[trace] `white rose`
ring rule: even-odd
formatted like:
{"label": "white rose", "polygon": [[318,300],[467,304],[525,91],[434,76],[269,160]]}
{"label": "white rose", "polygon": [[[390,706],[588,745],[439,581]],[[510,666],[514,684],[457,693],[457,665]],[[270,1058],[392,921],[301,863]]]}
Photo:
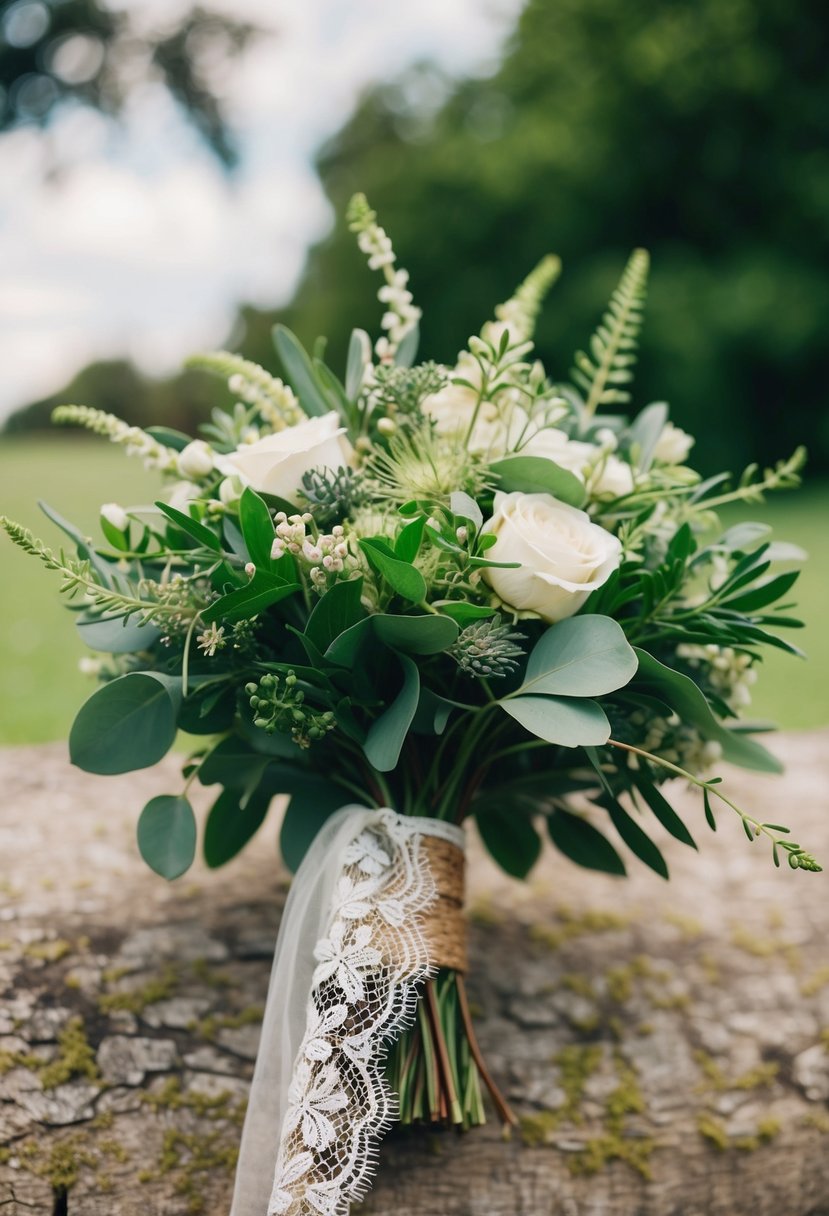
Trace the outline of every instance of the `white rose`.
{"label": "white rose", "polygon": [[177,459],[178,471],[182,476],[192,480],[198,480],[207,476],[214,470],[214,454],[208,444],[201,440],[195,440],[188,444],[179,454]]}
{"label": "white rose", "polygon": [[101,505],[100,514],[113,528],[122,533],[126,532],[129,526],[129,517],[123,508],[114,502]]}
{"label": "white rose", "polygon": [[587,471],[600,451],[590,443],[570,439],[564,431],[554,427],[542,427],[533,429],[533,424],[526,425],[526,414],[522,411],[517,411],[511,429],[515,442],[521,443],[517,454],[545,458],[555,462],[560,467],[572,472],[583,482]]}
{"label": "white rose", "polygon": [[515,492],[495,495],[494,516],[483,528],[496,536],[496,543],[487,551],[486,558],[500,562],[520,562],[520,568],[484,568],[483,576],[497,596],[506,604],[524,613],[537,615],[547,622],[554,623],[573,615],[584,603],[592,591],[602,585],[619,565],[622,546],[616,537],[591,521],[586,513],[563,503],[544,493],[526,494]]}
{"label": "white rose", "polygon": [[188,505],[191,501],[199,496],[199,489],[189,481],[178,481],[171,488],[167,496],[167,500],[169,505],[180,511],[187,513],[188,509]]}
{"label": "white rose", "polygon": [[350,445],[345,438],[345,428],[339,426],[339,415],[333,411],[325,415],[309,419],[240,448],[223,460],[223,470],[229,474],[238,473],[253,489],[292,501],[301,487],[303,475],[314,467],[335,470],[350,464],[352,453]]}
{"label": "white rose", "polygon": [[632,469],[629,464],[612,454],[608,454],[599,462],[589,480],[589,487],[591,494],[597,497],[619,498],[632,493],[634,489],[634,481]]}
{"label": "white rose", "polygon": [[694,437],[676,426],[668,420],[664,425],[654,448],[653,457],[656,462],[671,465],[680,465],[685,462],[695,441]]}

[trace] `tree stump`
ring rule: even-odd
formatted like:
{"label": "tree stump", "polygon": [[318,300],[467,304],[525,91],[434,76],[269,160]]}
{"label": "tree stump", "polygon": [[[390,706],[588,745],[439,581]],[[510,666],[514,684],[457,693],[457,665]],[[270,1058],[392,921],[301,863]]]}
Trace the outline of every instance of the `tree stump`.
{"label": "tree stump", "polygon": [[[376,1184],[359,1212],[403,1216],[814,1216],[829,1212],[829,904],[825,876],[774,869],[763,843],[748,844],[736,819],[723,809],[716,837],[707,830],[697,798],[681,795],[700,853],[660,838],[673,873],[668,885],[630,859],[631,878],[621,880],[581,871],[549,849],[526,885],[504,878],[473,843],[470,868],[471,992],[482,1047],[522,1121],[508,1141],[495,1124],[469,1135],[397,1132],[383,1144]],[[245,1097],[254,1060],[276,929],[288,879],[276,857],[276,814],[242,856],[215,874],[200,866],[171,886],[145,870],[134,845],[134,822],[144,799],[179,787],[176,758],[148,772],[101,780],[70,769],[62,746],[0,750],[2,880],[0,1058],[0,1209],[6,1214],[226,1216]],[[829,862],[829,733],[782,736],[776,748],[788,765],[782,779],[728,772],[730,793],[758,817],[789,822],[804,845]]]}

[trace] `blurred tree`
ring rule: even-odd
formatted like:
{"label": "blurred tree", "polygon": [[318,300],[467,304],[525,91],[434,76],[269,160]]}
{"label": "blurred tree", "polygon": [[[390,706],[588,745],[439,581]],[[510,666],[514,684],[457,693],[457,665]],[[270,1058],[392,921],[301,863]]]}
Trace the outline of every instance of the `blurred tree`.
{"label": "blurred tree", "polygon": [[[638,381],[638,404],[668,393],[678,421],[698,433],[698,457],[707,468],[775,458],[807,438],[814,468],[829,465],[829,426],[824,402],[829,373],[825,328],[829,307],[829,22],[806,0],[672,0],[657,7],[643,0],[530,0],[497,72],[453,87],[427,65],[371,93],[318,160],[322,179],[340,217],[351,192],[364,189],[411,272],[417,302],[424,307],[422,350],[447,360],[521,275],[549,248],[563,256],[566,271],[544,314],[538,345],[557,377],[568,374],[571,352],[590,333],[631,246],[650,247],[655,265]],[[344,223],[312,254],[289,320],[306,340],[327,332],[333,361],[342,359],[348,328],[377,314],[374,277],[363,271]],[[273,363],[264,318],[249,316],[248,354]]]}
{"label": "blurred tree", "polygon": [[350,327],[379,319],[375,276],[367,272],[342,219],[347,198],[363,189],[392,237],[424,311],[422,353],[446,361],[548,248],[562,255],[566,270],[542,317],[538,347],[555,377],[567,377],[572,351],[591,333],[631,246],[647,245],[655,263],[634,401],[670,396],[676,420],[698,435],[697,461],[706,470],[777,459],[804,439],[810,446],[812,472],[829,469],[829,416],[825,406],[829,353],[824,331],[829,308],[829,99],[829,27],[818,7],[796,0],[670,0],[658,7],[641,0],[530,0],[494,74],[456,84],[425,63],[366,95],[355,114],[319,157],[320,176],[341,220],[328,240],[311,253],[296,301],[279,314],[242,308],[243,352],[272,368],[271,325],[278,315],[308,341],[328,333],[330,363],[341,368]]}
{"label": "blurred tree", "polygon": [[7,419],[4,430],[6,434],[52,429],[51,412],[57,405],[69,403],[87,404],[112,413],[134,425],[144,427],[160,424],[192,434],[198,425],[207,418],[212,406],[227,403],[219,398],[220,387],[217,382],[199,373],[187,371],[166,379],[150,379],[143,376],[126,360],[109,360],[93,363],[84,368],[59,392],[15,412]]}
{"label": "blurred tree", "polygon": [[256,31],[254,26],[196,6],[176,14],[161,25],[145,26],[126,8],[116,11],[99,0],[6,0],[0,4],[0,131],[31,122],[43,126],[60,103],[74,99],[117,117],[133,90],[155,80],[163,84],[223,163],[228,167],[235,161],[235,149],[212,78],[218,64],[243,48]]}

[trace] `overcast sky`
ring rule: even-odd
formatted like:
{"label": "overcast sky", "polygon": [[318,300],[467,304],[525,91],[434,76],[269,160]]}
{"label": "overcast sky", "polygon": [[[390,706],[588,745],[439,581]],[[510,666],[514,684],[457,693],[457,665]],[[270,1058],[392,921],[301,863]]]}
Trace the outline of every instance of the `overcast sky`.
{"label": "overcast sky", "polygon": [[[401,6],[383,0],[233,0],[232,11],[274,31],[237,61],[226,84],[230,113],[242,146],[242,167],[228,180],[163,93],[147,88],[120,131],[96,114],[78,109],[59,117],[46,135],[26,129],[0,136],[0,415],[57,388],[91,358],[128,354],[149,372],[169,372],[191,351],[217,345],[226,335],[238,301],[272,305],[290,298],[309,245],[323,235],[332,218],[310,163],[315,148],[342,124],[366,84],[395,75],[408,64],[428,55],[453,74],[490,71],[518,10],[518,0],[420,0]],[[121,0],[121,8],[169,13],[178,0]],[[52,183],[43,174],[49,147],[71,167]]]}

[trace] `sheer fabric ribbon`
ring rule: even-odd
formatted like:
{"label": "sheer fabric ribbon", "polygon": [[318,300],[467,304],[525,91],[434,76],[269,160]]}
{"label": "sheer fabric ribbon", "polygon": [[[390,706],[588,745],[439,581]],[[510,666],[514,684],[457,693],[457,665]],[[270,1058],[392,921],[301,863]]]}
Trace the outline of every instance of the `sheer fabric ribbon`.
{"label": "sheer fabric ribbon", "polygon": [[335,814],[322,827],[297,871],[286,903],[275,954],[262,1033],[242,1139],[231,1216],[347,1216],[352,1202],[360,1199],[370,1187],[379,1140],[396,1117],[396,1100],[382,1073],[385,1050],[414,1016],[420,982],[433,971],[421,918],[437,896],[426,850],[420,847],[425,836],[437,836],[463,849],[463,830],[441,821],[350,805]]}

